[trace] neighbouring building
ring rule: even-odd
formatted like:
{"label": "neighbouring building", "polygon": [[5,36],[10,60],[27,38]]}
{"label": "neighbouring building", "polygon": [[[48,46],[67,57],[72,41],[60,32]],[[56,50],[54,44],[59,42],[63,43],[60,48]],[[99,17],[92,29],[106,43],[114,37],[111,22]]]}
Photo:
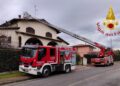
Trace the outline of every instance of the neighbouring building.
{"label": "neighbouring building", "polygon": [[47,46],[47,45],[51,46],[62,45],[66,45],[70,44],[61,38],[57,35],[61,32],[58,29],[44,19],[38,19],[38,20],[25,17],[21,17],[21,16],[20,14],[18,18],[15,18],[0,25],[0,45],[3,46],[8,46],[8,47],[10,46],[16,48],[20,48],[25,45],[28,44],[35,44]]}
{"label": "neighbouring building", "polygon": [[87,65],[88,61],[88,59],[83,57],[85,56],[83,55],[88,54],[94,52],[94,47],[90,45],[82,44],[77,44],[79,45],[75,45],[72,47],[76,48],[77,52],[77,54],[81,57],[82,61],[81,59],[81,64],[86,65]]}
{"label": "neighbouring building", "polygon": [[93,46],[84,44],[80,44],[72,46],[75,47],[77,49],[77,53],[81,56],[79,57],[84,57],[84,55],[89,53],[93,52],[94,48]]}

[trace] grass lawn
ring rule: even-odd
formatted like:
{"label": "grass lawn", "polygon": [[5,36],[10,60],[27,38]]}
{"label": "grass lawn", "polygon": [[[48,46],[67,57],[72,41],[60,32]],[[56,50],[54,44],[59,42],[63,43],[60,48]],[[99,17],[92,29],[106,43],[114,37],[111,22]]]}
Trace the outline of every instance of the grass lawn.
{"label": "grass lawn", "polygon": [[0,79],[11,78],[16,77],[25,76],[27,74],[23,73],[19,72],[20,71],[16,71],[14,72],[2,73],[0,75]]}

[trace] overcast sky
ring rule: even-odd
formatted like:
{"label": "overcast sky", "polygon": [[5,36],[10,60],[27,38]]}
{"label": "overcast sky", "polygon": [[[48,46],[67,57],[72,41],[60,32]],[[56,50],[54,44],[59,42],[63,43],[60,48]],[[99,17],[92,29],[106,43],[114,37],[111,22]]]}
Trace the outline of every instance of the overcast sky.
{"label": "overcast sky", "polygon": [[[40,18],[44,18],[45,19],[52,24],[65,29],[72,32],[85,37],[93,41],[98,42],[107,46],[109,46],[111,45],[110,40],[112,38],[108,37],[107,37],[100,33],[96,28],[97,28],[96,24],[99,20],[101,21],[105,19],[109,8],[112,5],[113,8],[117,19],[119,20],[120,18],[120,0],[0,0],[0,11],[1,9],[0,16],[0,23],[2,23],[13,18],[15,18],[20,14],[24,14],[22,13],[26,11],[29,13],[33,16]],[[80,41],[75,39],[65,34],[60,34],[60,38],[61,37],[67,41],[72,45],[79,44],[82,42]],[[118,36],[116,37],[111,37],[115,40],[112,43],[113,47],[116,48],[120,48],[120,37]],[[36,5],[36,9],[35,7]]]}

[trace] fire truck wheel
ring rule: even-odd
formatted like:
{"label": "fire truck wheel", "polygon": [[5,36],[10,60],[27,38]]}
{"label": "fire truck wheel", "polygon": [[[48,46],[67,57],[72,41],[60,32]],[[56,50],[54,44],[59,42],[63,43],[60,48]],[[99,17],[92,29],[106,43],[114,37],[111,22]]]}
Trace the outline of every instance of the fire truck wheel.
{"label": "fire truck wheel", "polygon": [[110,64],[113,65],[114,65],[114,61],[113,63]]}
{"label": "fire truck wheel", "polygon": [[70,65],[66,65],[65,68],[65,72],[67,73],[71,72],[71,66]]}
{"label": "fire truck wheel", "polygon": [[107,60],[106,66],[109,66],[110,64]]}
{"label": "fire truck wheel", "polygon": [[44,67],[42,73],[43,78],[44,77],[48,77],[50,74],[50,68],[48,67]]}

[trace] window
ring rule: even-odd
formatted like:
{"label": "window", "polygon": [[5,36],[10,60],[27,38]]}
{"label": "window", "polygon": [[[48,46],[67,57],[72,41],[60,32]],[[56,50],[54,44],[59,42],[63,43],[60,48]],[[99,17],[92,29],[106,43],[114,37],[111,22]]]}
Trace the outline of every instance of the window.
{"label": "window", "polygon": [[50,56],[55,56],[55,50],[56,49],[52,48],[50,50]]}
{"label": "window", "polygon": [[26,30],[27,33],[35,34],[35,30],[33,28],[29,27],[27,27]]}
{"label": "window", "polygon": [[46,35],[46,37],[52,38],[52,34],[49,32],[47,32]]}
{"label": "window", "polygon": [[0,42],[5,42],[7,40],[7,36],[3,35],[1,35],[0,38]]}
{"label": "window", "polygon": [[8,43],[11,43],[11,36],[9,36],[8,39]]}
{"label": "window", "polygon": [[20,35],[18,38],[19,42],[19,47],[21,47],[21,43],[22,39]]}
{"label": "window", "polygon": [[46,56],[46,48],[40,48],[38,55],[38,59],[39,61],[44,57]]}
{"label": "window", "polygon": [[33,58],[35,56],[37,49],[35,48],[23,48],[22,51],[22,56],[24,56],[26,58]]}

